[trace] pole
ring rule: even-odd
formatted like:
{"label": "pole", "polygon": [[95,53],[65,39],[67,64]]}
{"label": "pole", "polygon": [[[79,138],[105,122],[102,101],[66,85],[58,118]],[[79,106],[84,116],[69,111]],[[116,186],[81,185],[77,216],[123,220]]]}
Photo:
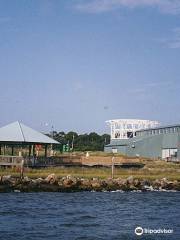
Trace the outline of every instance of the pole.
{"label": "pole", "polygon": [[14,153],[14,146],[12,146],[11,150],[12,148],[12,152],[11,152],[13,157]]}
{"label": "pole", "polygon": [[73,151],[74,145],[74,133],[73,135],[71,148],[72,152]]}
{"label": "pole", "polygon": [[114,176],[114,156],[112,157],[111,166],[111,177],[113,180]]}
{"label": "pole", "polygon": [[47,144],[45,144],[45,158],[47,158]]}
{"label": "pole", "polygon": [[35,145],[33,143],[33,163],[34,167],[36,163],[36,156],[35,149]]}
{"label": "pole", "polygon": [[4,143],[3,148],[3,155],[7,154],[6,153],[6,145]]}
{"label": "pole", "polygon": [[[52,124],[51,131],[51,138],[54,139],[54,126]],[[53,144],[51,144],[50,150],[51,148],[50,152],[50,156],[53,156]]]}
{"label": "pole", "polygon": [[33,146],[29,145],[29,159],[31,155],[31,151],[32,147]]}
{"label": "pole", "polygon": [[20,178],[23,179],[24,171],[24,159],[22,159],[21,166]]}

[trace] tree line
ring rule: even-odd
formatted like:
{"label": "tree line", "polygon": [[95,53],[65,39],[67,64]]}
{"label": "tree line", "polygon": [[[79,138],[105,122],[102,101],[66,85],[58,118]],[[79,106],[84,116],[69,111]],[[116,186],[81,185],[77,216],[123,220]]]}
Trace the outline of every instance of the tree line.
{"label": "tree line", "polygon": [[64,131],[60,132],[53,131],[50,136],[54,138],[53,139],[59,142],[60,142],[60,150],[62,151],[66,149],[65,147],[68,147],[69,150],[74,151],[103,151],[105,145],[110,143],[110,136],[111,135],[107,134],[100,135],[94,132],[92,132],[88,134],[82,134],[78,135],[78,133],[71,131],[67,133],[63,132]]}

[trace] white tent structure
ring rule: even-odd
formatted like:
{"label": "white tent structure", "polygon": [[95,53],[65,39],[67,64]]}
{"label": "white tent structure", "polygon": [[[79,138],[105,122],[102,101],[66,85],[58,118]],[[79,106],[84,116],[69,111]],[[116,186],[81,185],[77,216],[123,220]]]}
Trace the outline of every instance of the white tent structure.
{"label": "white tent structure", "polygon": [[[18,122],[15,122],[0,128],[0,154],[1,156],[2,151],[1,147],[4,146],[4,149],[7,145],[12,147],[12,154],[13,156],[14,148],[15,146],[19,145],[23,146],[28,145],[29,147],[29,157],[31,154],[31,150],[33,146],[33,157],[35,154],[35,146],[39,144],[40,145],[44,145],[45,147],[45,156],[47,156],[47,146],[53,144],[58,144],[60,143],[51,138],[17,121]],[[5,155],[5,151],[4,151],[4,155]]]}

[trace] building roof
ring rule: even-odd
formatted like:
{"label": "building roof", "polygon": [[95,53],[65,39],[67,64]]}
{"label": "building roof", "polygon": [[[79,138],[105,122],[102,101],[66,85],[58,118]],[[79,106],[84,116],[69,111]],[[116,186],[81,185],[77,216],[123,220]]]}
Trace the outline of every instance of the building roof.
{"label": "building roof", "polygon": [[166,126],[162,125],[157,127],[145,129],[138,130],[135,132],[142,132],[152,130],[162,129],[169,128],[180,127],[180,124],[175,124],[171,125],[164,125]]}
{"label": "building roof", "polygon": [[34,143],[53,144],[58,144],[60,143],[51,138],[21,123],[17,121],[13,123],[12,123],[1,128],[0,129],[0,142],[19,142]]}

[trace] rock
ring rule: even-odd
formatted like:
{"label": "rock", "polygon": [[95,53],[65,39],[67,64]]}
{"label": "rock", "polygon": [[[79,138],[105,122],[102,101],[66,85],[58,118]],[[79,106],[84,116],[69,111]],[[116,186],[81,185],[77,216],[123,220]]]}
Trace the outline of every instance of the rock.
{"label": "rock", "polygon": [[75,188],[75,186],[78,190],[78,186],[81,184],[81,180],[78,178],[76,178],[72,176],[68,176],[67,178],[63,178],[61,182],[60,180],[59,184],[58,182],[59,186],[64,186],[64,188]]}
{"label": "rock", "polygon": [[106,191],[107,185],[107,183],[104,179],[102,182],[101,180],[101,185],[104,191],[105,189]]}
{"label": "rock", "polygon": [[63,180],[61,178],[58,182],[58,185],[61,189],[63,186]]}
{"label": "rock", "polygon": [[6,176],[2,176],[2,181],[4,182],[8,182],[6,181],[10,182],[11,180],[11,175],[4,175]]}
{"label": "rock", "polygon": [[138,188],[140,188],[141,184],[141,182],[137,179],[135,179],[134,182],[134,186]]}
{"label": "rock", "polygon": [[31,181],[32,185],[37,185],[39,183],[35,180],[37,179],[32,179]]}
{"label": "rock", "polygon": [[141,181],[141,186],[150,186],[151,184],[152,183],[148,180],[144,179]]}
{"label": "rock", "polygon": [[180,181],[175,180],[173,183],[173,190],[180,191]]}
{"label": "rock", "polygon": [[138,188],[133,185],[135,184],[130,184],[127,189],[127,190],[134,191],[138,190]]}
{"label": "rock", "polygon": [[64,178],[66,179],[71,179],[73,177],[71,175],[66,175],[68,176]]}
{"label": "rock", "polygon": [[160,182],[160,188],[165,189],[167,189],[168,185],[167,179],[162,179]]}
{"label": "rock", "polygon": [[127,181],[129,184],[133,184],[134,180],[133,176],[129,176],[127,179]]}
{"label": "rock", "polygon": [[153,191],[155,189],[150,185],[151,186],[145,185],[144,185],[143,190],[149,191]]}
{"label": "rock", "polygon": [[101,186],[101,184],[100,180],[94,179],[91,181],[91,185],[94,191],[95,190],[100,190]]}
{"label": "rock", "polygon": [[36,179],[36,182],[40,184],[40,183],[47,182],[43,179],[41,178],[37,178],[39,179]]}
{"label": "rock", "polygon": [[91,181],[88,179],[81,179],[80,189],[82,190],[89,191],[92,189]]}
{"label": "rock", "polygon": [[38,192],[42,191],[57,192],[59,191],[64,192],[87,191],[115,191],[120,190],[127,191],[131,191],[135,190],[136,191],[140,190],[144,191],[163,190],[161,191],[169,190],[173,190],[180,191],[180,181],[170,181],[165,178],[159,179],[152,181],[146,179],[142,180],[135,179],[131,176],[126,179],[119,178],[115,179],[110,178],[103,180],[96,178],[91,179],[83,178],[80,179],[69,175],[65,177],[58,179],[55,174],[51,174],[45,179],[39,178],[35,179],[31,179],[26,176],[25,175],[24,179],[11,177],[11,175],[3,176],[0,182],[0,192],[10,192],[14,191],[27,192]]}
{"label": "rock", "polygon": [[63,186],[66,188],[72,187],[74,184],[72,180],[70,179],[65,179],[63,182]]}
{"label": "rock", "polygon": [[114,179],[108,179],[104,182],[106,182],[106,190],[109,191],[114,191],[122,189],[121,188],[119,183],[119,179],[118,181]]}
{"label": "rock", "polygon": [[161,181],[166,182],[168,182],[167,178],[162,178]]}
{"label": "rock", "polygon": [[126,185],[128,184],[127,179],[118,179],[117,182],[119,186]]}
{"label": "rock", "polygon": [[7,176],[3,176],[2,179],[1,184],[6,185],[12,186],[16,184],[17,181],[15,177],[14,179],[11,175],[5,175]]}
{"label": "rock", "polygon": [[152,184],[153,188],[157,190],[161,187],[161,183],[160,180],[156,179],[156,180],[152,182]]}
{"label": "rock", "polygon": [[98,181],[98,178],[93,177],[92,180],[94,181]]}
{"label": "rock", "polygon": [[31,179],[27,176],[25,176],[22,180],[22,182],[27,183],[31,182]]}
{"label": "rock", "polygon": [[54,173],[49,175],[47,175],[49,176],[45,178],[45,181],[48,183],[53,184],[57,182],[57,178],[55,174]]}
{"label": "rock", "polygon": [[169,190],[173,190],[174,188],[174,182],[169,181],[167,184],[166,189]]}

